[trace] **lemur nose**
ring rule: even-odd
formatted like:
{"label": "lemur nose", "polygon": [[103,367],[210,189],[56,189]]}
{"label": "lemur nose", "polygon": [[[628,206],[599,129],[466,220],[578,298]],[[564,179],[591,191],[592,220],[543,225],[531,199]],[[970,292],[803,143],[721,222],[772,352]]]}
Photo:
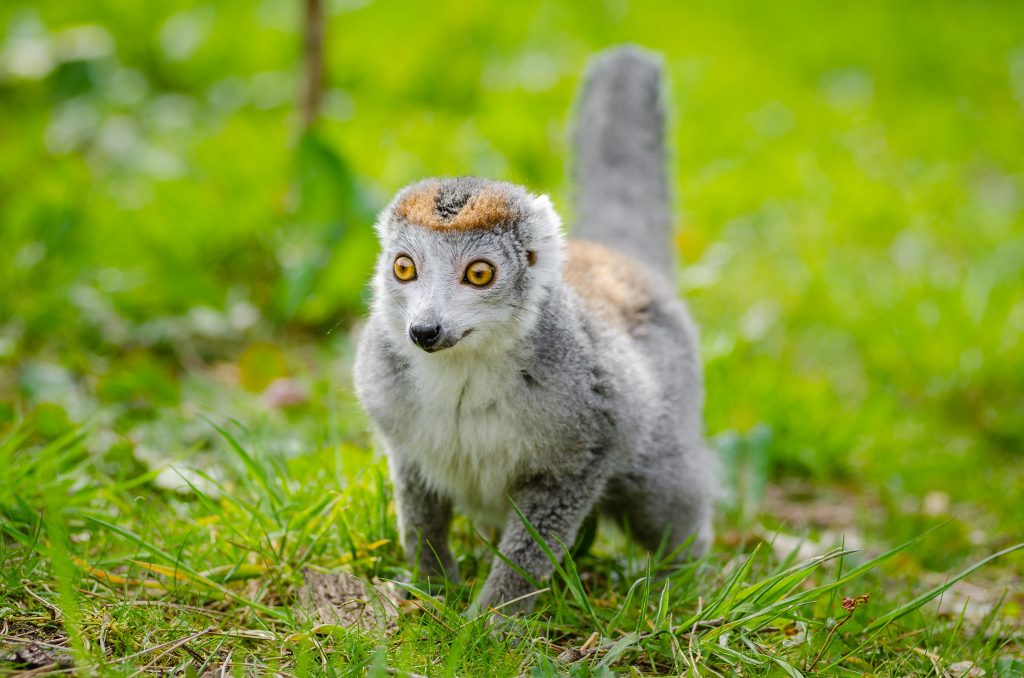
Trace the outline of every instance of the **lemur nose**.
{"label": "lemur nose", "polygon": [[423,349],[429,349],[434,347],[440,339],[442,329],[440,325],[420,324],[413,324],[409,329],[409,335],[412,342]]}

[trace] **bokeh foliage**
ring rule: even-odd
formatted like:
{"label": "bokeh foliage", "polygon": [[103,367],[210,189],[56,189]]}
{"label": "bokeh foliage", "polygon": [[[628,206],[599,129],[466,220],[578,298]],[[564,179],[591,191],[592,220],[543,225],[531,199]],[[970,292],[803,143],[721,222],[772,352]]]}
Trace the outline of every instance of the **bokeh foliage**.
{"label": "bokeh foliage", "polygon": [[[567,172],[566,116],[587,55],[610,43],[631,39],[663,52],[672,77],[682,283],[706,332],[711,431],[771,425],[773,463],[790,470],[823,475],[858,471],[920,491],[937,481],[929,472],[939,457],[944,473],[1020,497],[1019,457],[1024,435],[1024,236],[1021,229],[1024,86],[1024,22],[1016,3],[851,5],[622,3],[329,3],[326,107],[314,131],[301,136],[294,114],[302,77],[300,2],[145,3],[87,0],[83,2],[7,2],[0,11],[5,30],[0,88],[0,267],[4,403],[21,411],[35,402],[21,365],[38,356],[98,383],[100,395],[115,401],[209,357],[231,356],[253,338],[299,330],[321,338],[330,327],[348,328],[366,304],[365,279],[373,258],[372,215],[396,188],[423,175],[475,173],[511,179],[554,194],[566,215],[572,210]],[[151,390],[155,404],[174,403],[180,394],[169,384]],[[128,381],[111,375],[124,360],[137,365]],[[899,472],[872,473],[881,460]]]}

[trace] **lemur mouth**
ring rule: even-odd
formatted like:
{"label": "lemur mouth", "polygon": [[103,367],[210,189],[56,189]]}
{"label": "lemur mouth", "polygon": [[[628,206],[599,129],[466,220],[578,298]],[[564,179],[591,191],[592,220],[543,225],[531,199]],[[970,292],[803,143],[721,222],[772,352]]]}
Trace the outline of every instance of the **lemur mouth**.
{"label": "lemur mouth", "polygon": [[458,337],[447,337],[435,344],[429,345],[416,344],[419,348],[428,353],[436,353],[453,347],[460,342],[462,338],[466,336],[465,332],[464,334]]}
{"label": "lemur mouth", "polygon": [[469,335],[473,330],[472,328],[465,331],[457,337],[453,337],[442,339],[438,344],[427,346],[418,346],[427,353],[436,353],[453,347]]}
{"label": "lemur mouth", "polygon": [[424,336],[423,330],[418,330],[410,329],[409,337],[413,344],[428,353],[435,353],[453,347],[473,332],[473,328],[469,328],[457,336],[451,335],[445,336],[438,330],[428,336]]}
{"label": "lemur mouth", "polygon": [[427,353],[435,353],[440,352],[453,347],[458,343],[457,339],[456,341],[447,342],[430,348],[424,349]]}

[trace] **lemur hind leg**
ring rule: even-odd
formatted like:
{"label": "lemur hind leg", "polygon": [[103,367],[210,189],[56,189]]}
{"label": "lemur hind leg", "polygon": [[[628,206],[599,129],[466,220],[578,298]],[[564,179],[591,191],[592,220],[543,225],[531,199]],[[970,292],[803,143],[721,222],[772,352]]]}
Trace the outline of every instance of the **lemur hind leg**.
{"label": "lemur hind leg", "polygon": [[679,560],[696,559],[706,553],[713,539],[712,512],[716,483],[712,473],[704,466],[686,464],[683,457],[674,455],[670,460],[664,460],[640,473],[631,472],[614,479],[610,484],[602,507],[605,512],[620,521],[638,543],[653,553],[660,549],[663,556],[675,552]]}

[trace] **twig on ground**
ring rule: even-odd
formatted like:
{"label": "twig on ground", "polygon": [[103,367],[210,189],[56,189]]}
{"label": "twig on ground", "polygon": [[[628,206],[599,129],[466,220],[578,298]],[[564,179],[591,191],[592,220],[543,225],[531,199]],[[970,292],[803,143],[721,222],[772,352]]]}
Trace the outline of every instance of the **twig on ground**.
{"label": "twig on ground", "polygon": [[22,579],[21,582],[26,592],[33,598],[46,607],[52,616],[53,621],[58,621],[62,616],[62,612],[60,608],[41,597],[29,588],[29,586],[32,582],[27,579]]}
{"label": "twig on ground", "polygon": [[526,594],[505,602],[497,606],[492,608],[492,611],[497,612],[505,607],[535,596],[537,596],[550,591],[550,587],[546,587]]}
{"label": "twig on ground", "polygon": [[227,615],[223,612],[201,607],[181,604],[158,600],[120,600],[113,604],[118,605],[145,606],[164,607],[171,609],[192,612],[213,617],[223,617]]}
{"label": "twig on ground", "polygon": [[49,643],[43,641],[30,638],[24,638],[16,636],[6,636],[2,639],[6,642],[12,642],[27,645],[34,645],[50,649],[61,650],[68,650],[66,646]]}
{"label": "twig on ground", "polygon": [[941,661],[941,657],[921,648],[916,648],[911,648],[911,651],[928,659],[932,665],[933,668],[937,676],[946,676],[948,674],[942,670],[940,663]]}
{"label": "twig on ground", "polygon": [[220,673],[222,678],[226,678],[227,674],[227,669],[231,664],[231,660],[233,656],[233,650],[229,651],[224,661],[221,666]]}
{"label": "twig on ground", "polygon": [[447,624],[429,609],[417,600],[411,598],[410,602],[428,615],[436,622],[442,626],[451,633],[457,633],[452,627]]}
{"label": "twig on ground", "polygon": [[[169,652],[180,646],[188,643],[214,631],[213,627],[208,628],[185,637],[157,645],[117,659],[112,663],[123,663],[142,656],[155,652],[161,653],[155,657],[151,663],[164,656]],[[143,667],[132,676],[138,675],[145,671],[147,667]]]}
{"label": "twig on ground", "polygon": [[584,652],[592,647],[596,645],[600,638],[600,632],[594,631],[579,649],[581,653]]}
{"label": "twig on ground", "polygon": [[32,676],[48,674],[58,672],[61,666],[59,663],[55,662],[44,666],[40,666],[17,674],[21,677],[24,678]]}
{"label": "twig on ground", "polygon": [[[688,636],[688,656],[691,667],[696,673],[696,668],[697,662],[702,658],[699,644],[695,649],[694,642],[696,637],[697,627],[696,620]],[[698,596],[698,603],[696,612],[696,616],[699,617],[703,610],[703,598]],[[696,648],[696,656],[693,655]]]}

